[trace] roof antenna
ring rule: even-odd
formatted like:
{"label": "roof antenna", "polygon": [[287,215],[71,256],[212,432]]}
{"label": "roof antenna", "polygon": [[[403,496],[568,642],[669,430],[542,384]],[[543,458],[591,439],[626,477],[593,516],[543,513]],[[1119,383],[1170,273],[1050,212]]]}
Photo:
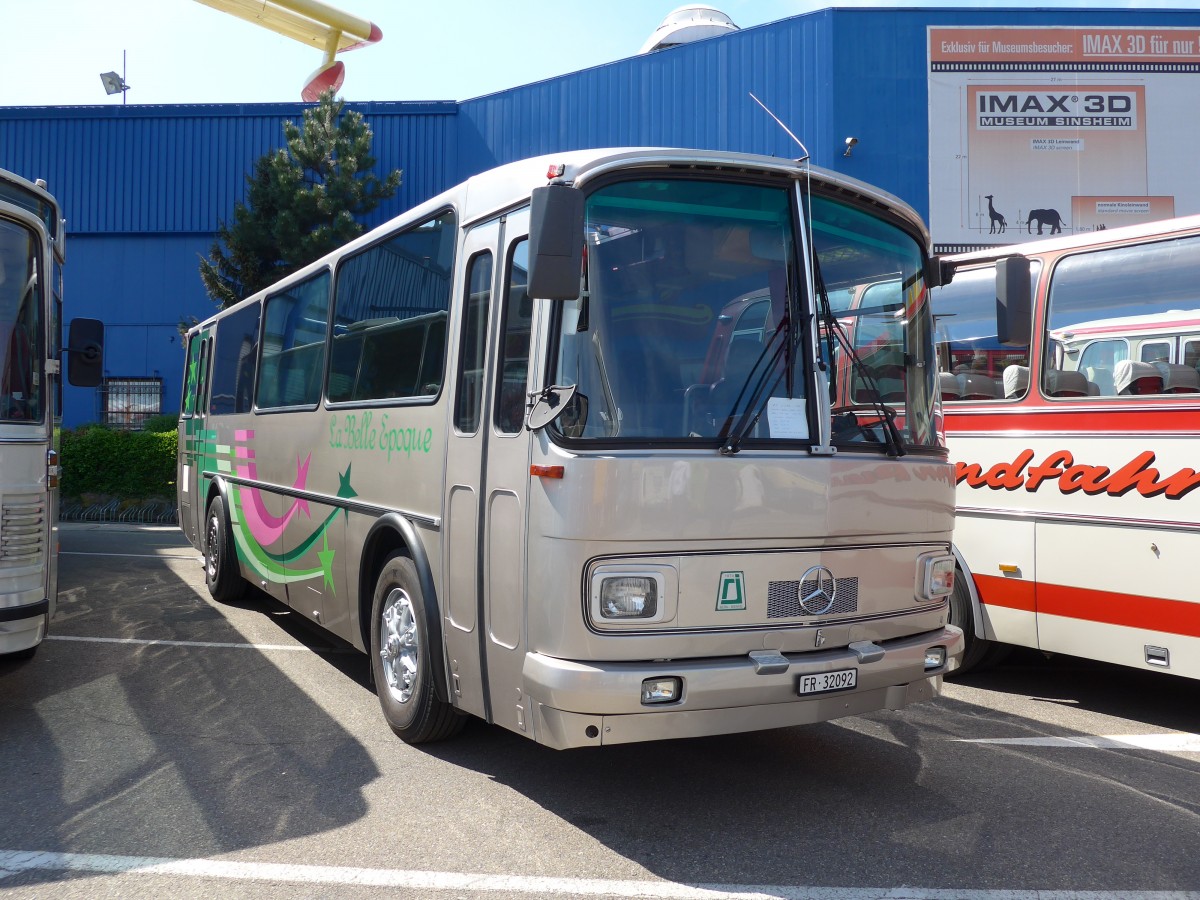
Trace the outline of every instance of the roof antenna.
{"label": "roof antenna", "polygon": [[792,140],[796,142],[803,152],[803,156],[795,161],[799,163],[809,160],[810,155],[806,147],[794,133],[760,100],[750,91],[749,96],[783,129]]}

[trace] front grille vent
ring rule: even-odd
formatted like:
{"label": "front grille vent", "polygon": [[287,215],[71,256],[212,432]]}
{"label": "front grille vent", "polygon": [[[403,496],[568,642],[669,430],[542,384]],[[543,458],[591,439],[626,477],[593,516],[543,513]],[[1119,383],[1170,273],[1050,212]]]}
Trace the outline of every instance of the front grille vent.
{"label": "front grille vent", "polygon": [[0,510],[0,564],[20,565],[35,562],[42,557],[45,526],[45,504],[42,498],[30,499],[18,497],[8,497]]}
{"label": "front grille vent", "polygon": [[[826,597],[818,596],[811,599],[806,604],[801,601],[818,590],[817,580],[795,581],[771,581],[768,587],[768,618],[824,617],[858,612],[858,577],[836,578],[833,605],[826,610],[828,603]],[[827,579],[823,586],[827,594],[831,584]]]}

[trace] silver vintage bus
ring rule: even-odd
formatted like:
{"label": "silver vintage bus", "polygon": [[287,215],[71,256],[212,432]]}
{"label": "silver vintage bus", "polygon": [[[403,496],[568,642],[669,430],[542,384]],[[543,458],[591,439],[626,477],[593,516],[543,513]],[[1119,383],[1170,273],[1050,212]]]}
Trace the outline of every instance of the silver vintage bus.
{"label": "silver vintage bus", "polygon": [[62,412],[62,357],[66,353],[71,383],[83,386],[99,385],[103,369],[103,325],[94,319],[73,320],[67,348],[62,347],[63,266],[65,261],[65,227],[58,203],[41,180],[34,182],[0,169],[0,657],[27,659],[34,655],[46,635],[56,605],[58,545],[58,433]]}
{"label": "silver vintage bus", "polygon": [[383,713],[397,735],[412,743],[451,737],[470,713],[557,749],[774,728],[905,706],[934,696],[962,646],[962,633],[946,621],[952,578],[953,479],[941,431],[928,289],[942,273],[918,216],[895,198],[853,180],[783,159],[703,150],[581,150],[507,165],[468,180],[190,330],[180,427],[178,484],[180,525],[203,556],[209,590],[218,601],[235,599],[251,583],[368,654]]}

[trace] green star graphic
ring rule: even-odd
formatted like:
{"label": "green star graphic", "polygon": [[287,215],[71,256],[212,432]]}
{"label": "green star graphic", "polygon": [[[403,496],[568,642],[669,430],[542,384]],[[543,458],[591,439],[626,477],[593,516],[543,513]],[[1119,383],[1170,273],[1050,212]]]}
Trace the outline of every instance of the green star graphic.
{"label": "green star graphic", "polygon": [[[340,498],[349,499],[358,496],[357,492],[353,489],[350,483],[350,476],[352,464],[347,466],[346,471],[339,476],[339,487],[336,496]],[[348,520],[348,508],[343,507],[343,511]]]}
{"label": "green star graphic", "polygon": [[317,553],[319,559],[321,563],[323,574],[323,584],[329,586],[331,593],[336,593],[332,573],[332,564],[336,551],[329,548],[327,529],[323,536],[323,549]]}

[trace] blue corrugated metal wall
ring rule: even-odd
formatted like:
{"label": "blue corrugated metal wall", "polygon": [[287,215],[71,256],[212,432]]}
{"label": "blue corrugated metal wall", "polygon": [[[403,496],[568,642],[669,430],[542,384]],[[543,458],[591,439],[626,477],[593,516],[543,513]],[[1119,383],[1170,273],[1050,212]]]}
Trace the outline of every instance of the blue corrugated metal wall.
{"label": "blue corrugated metal wall", "polygon": [[752,92],[786,122],[807,144],[819,131],[833,69],[832,35],[828,11],[799,17],[644,56],[640,56],[462,103],[459,110],[460,164],[465,174],[528,156],[560,150],[616,146],[677,146],[754,152],[795,158],[801,151],[749,96]]}
{"label": "blue corrugated metal wall", "polygon": [[[257,158],[283,145],[282,121],[303,119],[303,104],[218,106],[31,108],[0,109],[0,166],[32,179],[44,177],[67,217],[67,265],[64,273],[66,317],[91,316],[106,321],[105,373],[114,377],[160,375],[164,381],[163,410],[177,410],[182,364],[177,326],[181,320],[205,318],[215,310],[198,277],[199,257],[207,255],[219,222],[230,217],[235,202],[245,200],[245,178]],[[376,225],[452,185],[456,179],[455,102],[369,103],[354,105],[372,127],[378,172],[403,169],[402,185],[396,196],[370,215],[367,225]],[[64,423],[68,426],[98,418],[97,392],[69,387],[64,390]]]}
{"label": "blue corrugated metal wall", "polygon": [[[257,158],[283,145],[282,121],[302,121],[303,104],[220,106],[28,108],[0,109],[0,160],[5,167],[29,178],[44,177],[62,204],[71,234],[213,233],[220,221],[229,217],[235,202],[244,199],[246,176]],[[404,169],[403,183],[396,197],[373,215],[380,222],[453,184],[456,103],[433,103],[368,103],[351,106],[364,115],[374,134],[373,148],[380,171]]]}
{"label": "blue corrugated metal wall", "polygon": [[[654,54],[636,57],[464,102],[352,104],[372,126],[379,170],[404,169],[401,194],[370,217],[377,223],[479,171],[519,158],[558,150],[621,145],[706,147],[797,157],[800,149],[748,96],[752,91],[801,138],[814,162],[881,186],[929,215],[927,28],[932,25],[1080,25],[1200,27],[1200,11],[1002,9],[977,7],[957,9],[840,9],[815,12]],[[68,215],[67,315],[95,315],[109,323],[108,369],[111,375],[150,375],[160,370],[166,384],[164,410],[176,409],[182,360],[171,322],[212,312],[197,275],[197,256],[206,254],[218,221],[229,217],[255,159],[282,144],[282,119],[301,120],[302,104],[155,107],[121,106],[41,109],[0,108],[0,165],[30,178],[45,177]],[[94,394],[68,388],[64,420],[69,426],[94,416]],[[851,157],[841,155],[850,134],[860,139]]]}

